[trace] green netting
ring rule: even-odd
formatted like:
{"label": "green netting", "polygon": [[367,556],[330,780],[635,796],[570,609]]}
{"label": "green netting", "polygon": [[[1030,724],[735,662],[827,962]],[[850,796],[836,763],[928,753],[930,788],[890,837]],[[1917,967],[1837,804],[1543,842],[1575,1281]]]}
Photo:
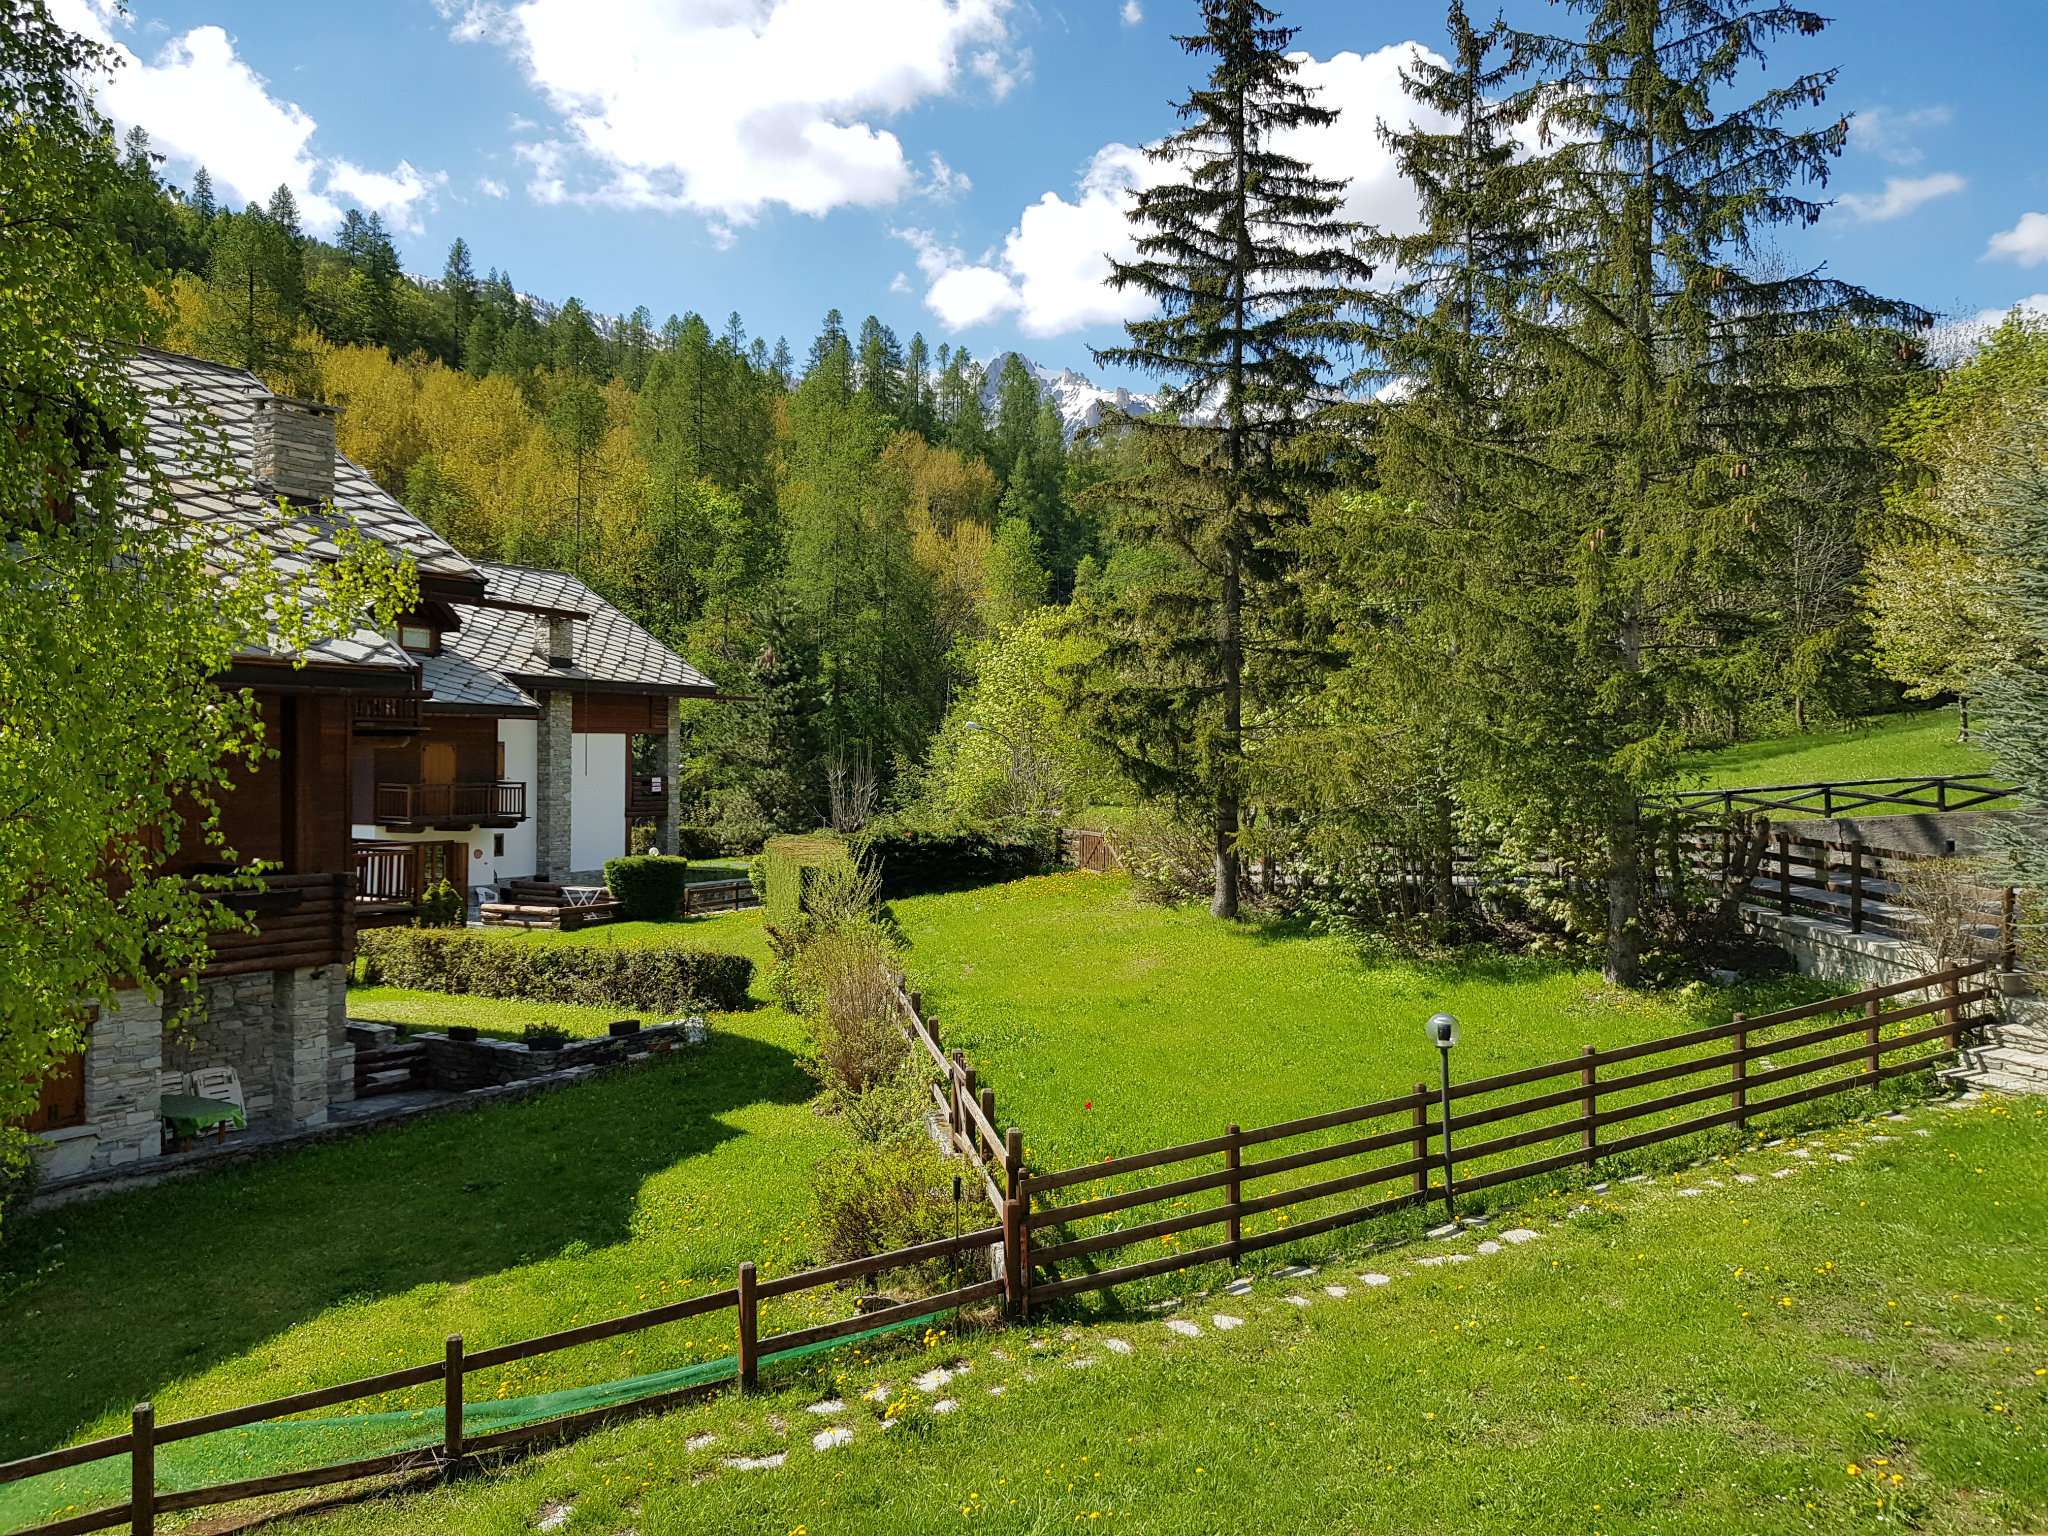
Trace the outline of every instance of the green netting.
{"label": "green netting", "polygon": [[[444,1409],[439,1403],[414,1409],[269,1420],[157,1447],[157,1487],[167,1492],[435,1446],[441,1442]],[[516,1398],[464,1401],[464,1433],[481,1435],[731,1380],[738,1368],[731,1356],[647,1374]],[[124,1501],[128,1490],[128,1458],[119,1456],[0,1487],[0,1530],[59,1518],[66,1514]],[[832,1340],[777,1351],[761,1358],[766,1367],[831,1352],[928,1324],[951,1313],[943,1309]]]}

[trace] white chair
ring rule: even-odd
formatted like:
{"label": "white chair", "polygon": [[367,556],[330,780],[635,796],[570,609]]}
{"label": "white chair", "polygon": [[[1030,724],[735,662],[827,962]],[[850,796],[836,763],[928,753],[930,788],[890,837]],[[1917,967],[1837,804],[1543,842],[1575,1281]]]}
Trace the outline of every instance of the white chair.
{"label": "white chair", "polygon": [[226,1066],[214,1066],[195,1069],[191,1074],[191,1092],[198,1097],[229,1103],[246,1115],[246,1104],[238,1075],[234,1068]]}
{"label": "white chair", "polygon": [[190,1081],[187,1074],[177,1071],[162,1071],[160,1075],[160,1095],[166,1097],[184,1096],[190,1092]]}

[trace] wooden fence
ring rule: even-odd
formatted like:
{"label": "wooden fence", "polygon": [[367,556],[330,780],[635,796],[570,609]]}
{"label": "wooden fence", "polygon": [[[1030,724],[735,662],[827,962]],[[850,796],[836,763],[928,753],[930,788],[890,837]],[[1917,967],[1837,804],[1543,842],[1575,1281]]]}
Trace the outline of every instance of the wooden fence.
{"label": "wooden fence", "polygon": [[[1243,1256],[1442,1199],[1449,1214],[1458,1196],[1720,1127],[1934,1066],[1951,1056],[1978,1021],[1965,1012],[1992,996],[1980,983],[1988,966],[1978,963],[1825,1001],[1621,1047],[1587,1048],[1575,1057],[1452,1085],[1450,1118],[1427,1084],[1377,1102],[1248,1130],[1233,1125],[1209,1139],[1023,1178],[1004,1218],[1006,1277],[1020,1309],[1210,1262],[1235,1262]],[[1371,1198],[1254,1234],[1244,1232],[1245,1219],[1378,1190]],[[1055,1203],[1051,1197],[1141,1173],[1186,1168],[1159,1182]],[[1344,1139],[1245,1161],[1245,1152],[1339,1130]],[[1101,1257],[1142,1245],[1169,1251],[1100,1269]],[[1221,1238],[1196,1247],[1181,1246],[1180,1234],[1221,1227]],[[1789,1026],[1860,1008],[1860,1016],[1791,1032]],[[1781,1057],[1852,1037],[1853,1043],[1787,1062]],[[1570,1113],[1519,1129],[1501,1128],[1557,1108]],[[1886,1010],[1885,1002],[1932,989],[1934,998]],[[1669,1056],[1679,1058],[1609,1076],[1610,1068]],[[1271,1180],[1315,1168],[1309,1181],[1271,1187]],[[1568,1146],[1517,1161],[1514,1154],[1561,1141]],[[1496,1133],[1468,1145],[1457,1134],[1491,1126]],[[1563,1079],[1564,1085],[1510,1097],[1514,1091]],[[1188,1209],[1189,1199],[1214,1192],[1217,1202]],[[1824,1073],[1822,1080],[1790,1088],[1794,1080]],[[1673,1112],[1712,1105],[1672,1120]]]}
{"label": "wooden fence", "polygon": [[747,877],[723,880],[694,882],[685,886],[681,907],[681,914],[684,918],[705,913],[733,911],[760,905],[760,898]]}
{"label": "wooden fence", "polygon": [[[897,975],[890,978],[908,1041],[938,1072],[930,1091],[951,1148],[968,1161],[999,1222],[939,1240],[763,1281],[751,1262],[741,1264],[730,1288],[473,1352],[452,1335],[441,1359],[258,1403],[158,1425],[151,1404],[136,1404],[127,1432],[0,1464],[0,1485],[119,1456],[131,1458],[129,1500],[29,1528],[14,1536],[72,1536],[125,1524],[148,1536],[158,1516],[421,1468],[450,1468],[482,1452],[566,1437],[720,1389],[724,1379],[474,1436],[463,1428],[464,1380],[470,1373],[716,1313],[731,1313],[735,1340],[731,1383],[753,1390],[762,1364],[797,1350],[1001,1297],[1015,1316],[1053,1300],[1294,1242],[1441,1198],[1449,1211],[1457,1196],[1704,1131],[1933,1067],[1953,1054],[1979,1020],[1966,1011],[1990,998],[1981,962],[1842,997],[1557,1061],[1451,1085],[1449,1120],[1426,1084],[1384,1100],[1185,1144],[1044,1174],[1025,1169],[1020,1128],[997,1129],[994,1092],[941,1039],[939,1022]],[[157,1488],[155,1449],[182,1440],[437,1382],[445,1395],[439,1445],[172,1492]],[[930,1295],[764,1337],[760,1330],[760,1303],[985,1251],[1001,1242],[1000,1274]],[[1222,1240],[1100,1269],[1099,1256],[1217,1226]],[[1246,1219],[1392,1186],[1394,1191],[1255,1234],[1244,1231]],[[1165,1181],[1071,1199],[1080,1187],[1181,1167]],[[1332,1132],[1343,1139],[1245,1160],[1245,1152]],[[1787,1033],[1789,1026],[1861,1008],[1859,1016]],[[1567,1117],[1507,1131],[1508,1124],[1557,1108]],[[1568,1147],[1516,1162],[1510,1155],[1560,1140]],[[1669,1056],[1679,1059],[1607,1076],[1609,1068]],[[1313,1168],[1309,1182],[1249,1190]],[[1188,1210],[1188,1197],[1220,1191],[1218,1203]],[[1884,1003],[1923,991],[1935,996],[1886,1011]],[[1488,1126],[1496,1133],[1469,1145],[1456,1134]],[[1782,1063],[1775,1058],[1818,1047],[1819,1053]],[[1831,1075],[1798,1087],[1781,1086],[1820,1072]],[[1675,1120],[1660,1117],[1698,1106],[1714,1106]],[[1565,1086],[1503,1096],[1562,1079]],[[1642,1090],[1687,1085],[1641,1098]]]}
{"label": "wooden fence", "polygon": [[2017,799],[2021,791],[1990,773],[1871,779],[1672,792],[1644,797],[1642,804],[1645,811],[1677,812],[1688,818],[1708,813],[1729,820],[1739,816],[1778,812],[1829,819],[1875,810],[1945,812],[1975,809]]}

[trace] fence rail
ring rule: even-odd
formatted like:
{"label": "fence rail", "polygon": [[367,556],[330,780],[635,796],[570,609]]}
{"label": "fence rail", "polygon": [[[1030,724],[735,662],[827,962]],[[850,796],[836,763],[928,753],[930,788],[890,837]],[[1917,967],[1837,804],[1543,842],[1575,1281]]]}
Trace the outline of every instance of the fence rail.
{"label": "fence rail", "polygon": [[759,897],[749,879],[743,878],[696,882],[685,886],[682,903],[682,916],[687,917],[703,913],[733,911],[760,905]]}
{"label": "fence rail", "polygon": [[[1064,1170],[1029,1172],[1019,1127],[999,1128],[994,1097],[899,974],[889,977],[907,1043],[934,1066],[933,1101],[950,1147],[972,1166],[998,1220],[956,1236],[765,1280],[745,1261],[730,1288],[475,1351],[451,1335],[443,1359],[160,1425],[150,1403],[137,1404],[126,1432],[0,1464],[0,1484],[126,1455],[132,1468],[130,1499],[26,1529],[14,1536],[72,1536],[125,1524],[150,1536],[157,1516],[412,1469],[453,1467],[482,1451],[568,1435],[715,1391],[728,1377],[479,1435],[465,1433],[464,1381],[471,1373],[719,1312],[733,1316],[732,1385],[754,1390],[762,1363],[792,1352],[947,1310],[1000,1299],[1019,1317],[1046,1302],[1309,1238],[1440,1198],[1450,1210],[1457,1196],[1755,1117],[1934,1066],[1954,1053],[1978,1020],[1966,1011],[1990,998],[1983,961],[1811,1004],[1465,1081],[1434,1100],[1425,1084],[1376,1102],[1326,1112]],[[175,1491],[158,1489],[154,1453],[162,1445],[439,1381],[444,1391],[440,1444],[344,1463]],[[762,1335],[760,1303],[989,1250],[1001,1243],[999,1274],[840,1319]],[[1221,1240],[1098,1269],[1092,1261],[1148,1242],[1220,1226]],[[1362,1202],[1247,1235],[1245,1219],[1370,1190]],[[1162,1182],[1054,1203],[1048,1197],[1126,1175],[1194,1165]],[[1167,1211],[1105,1230],[1079,1230],[1082,1223],[1158,1206],[1219,1190],[1219,1203]],[[1244,1159],[1246,1151],[1356,1126],[1343,1140]],[[1702,1046],[1706,1053],[1611,1076],[1604,1070]],[[1714,1108],[1615,1137],[1613,1129],[1710,1103]],[[1487,1166],[1493,1159],[1563,1140],[1571,1145],[1529,1159]],[[1247,1191],[1286,1174],[1327,1169],[1305,1183]],[[1552,1108],[1574,1112],[1519,1130],[1506,1124]],[[1492,1125],[1504,1130],[1487,1140],[1461,1145],[1456,1134]],[[1685,1086],[1622,1104],[1614,1098],[1666,1083]],[[1476,1101],[1538,1085],[1540,1091],[1489,1104]],[[1846,1041],[1800,1061],[1777,1056]]]}
{"label": "fence rail", "polygon": [[1645,810],[1677,811],[1682,815],[1709,812],[1728,818],[1759,813],[1784,812],[1830,819],[1870,810],[1956,812],[2018,799],[2021,790],[1988,773],[1907,778],[1884,778],[1669,792],[1642,798]]}

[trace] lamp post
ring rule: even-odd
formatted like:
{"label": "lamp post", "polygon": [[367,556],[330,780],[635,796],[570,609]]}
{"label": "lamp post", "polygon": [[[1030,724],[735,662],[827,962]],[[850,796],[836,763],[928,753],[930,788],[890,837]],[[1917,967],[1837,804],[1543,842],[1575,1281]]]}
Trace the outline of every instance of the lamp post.
{"label": "lamp post", "polygon": [[1459,1041],[1459,1020],[1447,1012],[1438,1012],[1428,1019],[1425,1027],[1430,1040],[1439,1049],[1441,1076],[1441,1123],[1440,1130],[1445,1183],[1444,1192],[1447,1218],[1455,1219],[1451,1133],[1450,1053]]}

